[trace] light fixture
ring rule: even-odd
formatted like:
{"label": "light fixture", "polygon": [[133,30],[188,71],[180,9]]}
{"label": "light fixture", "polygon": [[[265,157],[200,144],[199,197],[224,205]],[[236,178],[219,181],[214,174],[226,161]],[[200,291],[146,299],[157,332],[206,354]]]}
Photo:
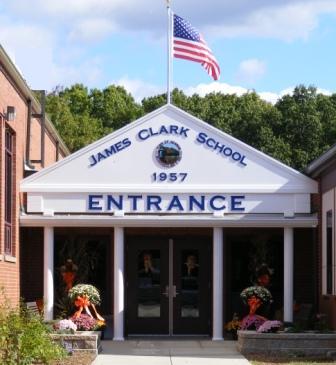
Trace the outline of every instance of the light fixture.
{"label": "light fixture", "polygon": [[7,106],[7,110],[6,117],[7,121],[14,121],[16,116],[16,111],[14,106]]}

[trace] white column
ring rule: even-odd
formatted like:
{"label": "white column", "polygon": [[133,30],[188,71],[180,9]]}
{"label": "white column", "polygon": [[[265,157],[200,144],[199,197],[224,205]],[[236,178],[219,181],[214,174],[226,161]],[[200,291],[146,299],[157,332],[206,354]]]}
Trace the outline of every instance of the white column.
{"label": "white column", "polygon": [[116,341],[124,341],[124,229],[119,227],[115,227],[114,230],[114,338],[112,338]]}
{"label": "white column", "polygon": [[293,253],[294,249],[293,228],[289,228],[285,227],[284,230],[284,322],[293,322],[293,262],[293,258],[294,254]]}
{"label": "white column", "polygon": [[212,340],[223,340],[223,228],[214,228],[213,231],[213,333]]}
{"label": "white column", "polygon": [[44,320],[53,320],[54,293],[54,277],[53,279],[54,273],[54,227],[44,227]]}

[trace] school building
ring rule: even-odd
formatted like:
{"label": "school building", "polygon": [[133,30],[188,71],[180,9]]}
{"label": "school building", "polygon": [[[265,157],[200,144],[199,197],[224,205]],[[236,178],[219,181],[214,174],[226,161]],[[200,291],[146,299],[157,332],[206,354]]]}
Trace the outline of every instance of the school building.
{"label": "school building", "polygon": [[45,114],[44,92],[38,100],[4,50],[0,47],[0,118],[1,124],[0,209],[0,281],[13,303],[17,303],[20,295],[28,302],[44,298],[46,320],[60,314],[64,308],[63,295],[64,282],[62,274],[69,260],[76,269],[76,281],[97,285],[102,295],[101,313],[112,318],[113,338],[119,341],[131,336],[155,336],[204,335],[216,340],[223,339],[224,325],[241,308],[240,291],[253,282],[256,269],[266,263],[273,271],[270,289],[274,299],[274,315],[287,322],[292,322],[299,304],[310,304],[314,310],[329,313],[331,325],[336,326],[334,315],[335,279],[335,217],[334,148],[309,166],[304,175],[170,104],[166,105],[70,155],[68,150]]}

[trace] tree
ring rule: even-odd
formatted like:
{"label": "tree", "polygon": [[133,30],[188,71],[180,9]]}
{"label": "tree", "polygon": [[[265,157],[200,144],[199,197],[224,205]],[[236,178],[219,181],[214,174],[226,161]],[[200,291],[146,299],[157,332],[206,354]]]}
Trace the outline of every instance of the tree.
{"label": "tree", "polygon": [[307,88],[301,85],[295,88],[292,96],[288,95],[284,96],[277,102],[276,107],[281,113],[281,118],[277,123],[272,126],[277,136],[282,137],[291,147],[291,165],[295,168],[301,170],[305,168],[309,162],[320,155],[321,151],[320,145],[323,134],[323,128],[321,120],[321,116],[317,108],[317,93],[316,88],[311,86]]}
{"label": "tree", "polygon": [[[285,95],[274,105],[264,101],[253,91],[240,96],[218,93],[211,93],[203,97],[196,94],[187,97],[182,90],[174,89],[172,93],[172,100],[175,105],[221,130],[237,138],[263,152],[301,171],[311,161],[331,146],[336,141],[336,94],[329,96],[318,94],[316,88],[299,85],[294,91],[292,95]],[[137,104],[131,95],[123,87],[111,85],[102,90],[98,89],[89,90],[80,83],[64,89],[59,87],[52,93],[47,96],[47,110],[65,142],[72,152],[100,138],[104,135],[122,127],[133,120],[166,104],[166,93],[142,99],[141,105]]]}
{"label": "tree", "polygon": [[93,89],[90,94],[90,98],[92,107],[91,112],[91,116],[101,120],[103,127],[110,131],[116,130],[120,128],[139,117],[143,114],[143,110],[139,105],[135,103],[134,98],[121,86],[111,85],[101,91],[97,89]]}
{"label": "tree", "polygon": [[103,130],[101,122],[97,119],[90,117],[85,105],[84,108],[84,113],[72,114],[70,105],[76,109],[79,107],[73,103],[69,102],[70,98],[61,96],[54,93],[47,95],[46,111],[66,144],[71,151],[75,151],[100,138],[103,136]]}

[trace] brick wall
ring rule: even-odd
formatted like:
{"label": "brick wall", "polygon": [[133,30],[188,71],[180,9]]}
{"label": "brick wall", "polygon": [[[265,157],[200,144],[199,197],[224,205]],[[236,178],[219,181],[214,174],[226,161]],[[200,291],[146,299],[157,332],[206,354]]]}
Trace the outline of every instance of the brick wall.
{"label": "brick wall", "polygon": [[[0,287],[4,287],[8,299],[14,304],[19,303],[20,291],[20,243],[19,216],[21,208],[24,204],[25,197],[19,193],[19,184],[24,175],[24,167],[26,148],[27,134],[28,100],[15,82],[0,60],[0,146],[1,150],[0,159]],[[4,141],[6,125],[11,128],[15,135],[13,180],[14,178],[14,184],[12,197],[13,207],[13,254],[10,256],[4,254],[4,214],[5,174]],[[32,119],[30,146],[30,155],[31,159],[40,159],[41,127],[39,119]],[[47,131],[45,139],[45,167],[56,161],[56,140]],[[16,113],[15,121],[7,121],[4,117],[8,106],[14,106]],[[41,169],[41,164],[35,164],[36,169]],[[40,112],[33,109],[33,113]],[[62,151],[59,156],[62,158]]]}

